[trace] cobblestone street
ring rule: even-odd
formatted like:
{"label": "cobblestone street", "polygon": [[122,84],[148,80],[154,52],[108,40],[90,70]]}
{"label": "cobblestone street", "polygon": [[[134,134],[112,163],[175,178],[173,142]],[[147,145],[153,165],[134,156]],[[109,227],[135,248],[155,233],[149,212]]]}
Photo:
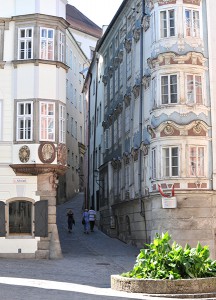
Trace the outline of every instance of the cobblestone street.
{"label": "cobblestone street", "polygon": [[[99,231],[96,227],[94,232],[88,235],[84,234],[81,222],[83,198],[83,194],[79,193],[74,199],[57,207],[57,221],[62,250],[63,258],[58,260],[35,260],[1,259],[0,280],[0,300],[36,300],[40,299],[53,300],[66,300],[70,299],[74,300],[81,299],[93,300],[101,299],[105,300],[110,299],[159,299],[156,297],[151,297],[138,294],[130,294],[111,290],[110,285],[110,276],[113,274],[119,274],[132,268],[135,262],[136,257],[139,252],[137,248],[125,244],[116,239],[111,238]],[[66,213],[68,208],[73,208],[76,224],[73,228],[73,232],[68,234]]]}

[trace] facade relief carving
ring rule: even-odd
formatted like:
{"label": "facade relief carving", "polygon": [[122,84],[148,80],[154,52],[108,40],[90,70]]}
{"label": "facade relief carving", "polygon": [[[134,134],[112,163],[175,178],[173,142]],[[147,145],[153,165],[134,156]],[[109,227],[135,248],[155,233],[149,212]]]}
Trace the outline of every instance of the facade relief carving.
{"label": "facade relief carving", "polygon": [[191,4],[200,6],[200,1],[202,0],[183,0],[183,3],[187,4]]}
{"label": "facade relief carving", "polygon": [[22,146],[19,150],[19,158],[22,163],[25,163],[29,161],[30,155],[30,150],[28,146],[26,145],[24,146]]}
{"label": "facade relief carving", "polygon": [[124,95],[124,102],[127,108],[128,105],[129,106],[131,99],[131,93],[128,93]]}
{"label": "facade relief carving", "polygon": [[129,53],[131,50],[132,44],[132,40],[130,39],[125,39],[124,46],[125,48],[127,53]]}
{"label": "facade relief carving", "polygon": [[102,82],[105,84],[103,85],[107,85],[108,80],[108,76],[107,75],[103,75],[102,80]]}
{"label": "facade relief carving", "polygon": [[142,25],[145,32],[150,28],[150,16],[149,15],[145,15],[143,18],[143,20]]}
{"label": "facade relief carving", "polygon": [[139,28],[135,28],[133,32],[133,37],[136,43],[140,40],[141,29]]}
{"label": "facade relief carving", "polygon": [[150,75],[145,75],[142,80],[142,84],[143,84],[145,90],[149,88],[150,87],[151,77]]}
{"label": "facade relief carving", "polygon": [[44,143],[41,143],[38,149],[38,155],[40,159],[43,163],[51,163],[55,160],[56,154],[55,147],[53,143],[46,142],[42,142]]}

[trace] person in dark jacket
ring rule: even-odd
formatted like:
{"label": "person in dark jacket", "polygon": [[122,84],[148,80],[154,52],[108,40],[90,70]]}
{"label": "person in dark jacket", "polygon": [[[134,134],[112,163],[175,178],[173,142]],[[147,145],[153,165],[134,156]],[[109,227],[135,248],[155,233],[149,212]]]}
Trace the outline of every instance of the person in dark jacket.
{"label": "person in dark jacket", "polygon": [[69,211],[67,213],[68,229],[68,232],[71,233],[72,231],[72,226],[76,224],[75,223],[73,212],[70,208]]}

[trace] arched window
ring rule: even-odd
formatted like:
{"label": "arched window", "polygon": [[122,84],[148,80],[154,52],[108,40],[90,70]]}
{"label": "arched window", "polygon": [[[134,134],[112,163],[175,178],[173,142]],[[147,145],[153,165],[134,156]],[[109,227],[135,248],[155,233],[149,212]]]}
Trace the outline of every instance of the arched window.
{"label": "arched window", "polygon": [[9,234],[32,234],[32,203],[28,201],[14,201],[9,203]]}

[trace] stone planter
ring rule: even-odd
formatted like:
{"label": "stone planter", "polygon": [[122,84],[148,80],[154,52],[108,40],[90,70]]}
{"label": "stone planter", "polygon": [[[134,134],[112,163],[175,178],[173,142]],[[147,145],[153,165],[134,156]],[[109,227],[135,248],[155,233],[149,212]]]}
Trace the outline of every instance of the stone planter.
{"label": "stone planter", "polygon": [[212,294],[216,295],[216,277],[203,278],[197,279],[191,279],[169,280],[143,279],[139,279],[123,277],[119,275],[111,275],[111,288],[115,290],[128,292],[133,293],[158,294],[171,295],[171,294],[175,295],[204,294]]}

